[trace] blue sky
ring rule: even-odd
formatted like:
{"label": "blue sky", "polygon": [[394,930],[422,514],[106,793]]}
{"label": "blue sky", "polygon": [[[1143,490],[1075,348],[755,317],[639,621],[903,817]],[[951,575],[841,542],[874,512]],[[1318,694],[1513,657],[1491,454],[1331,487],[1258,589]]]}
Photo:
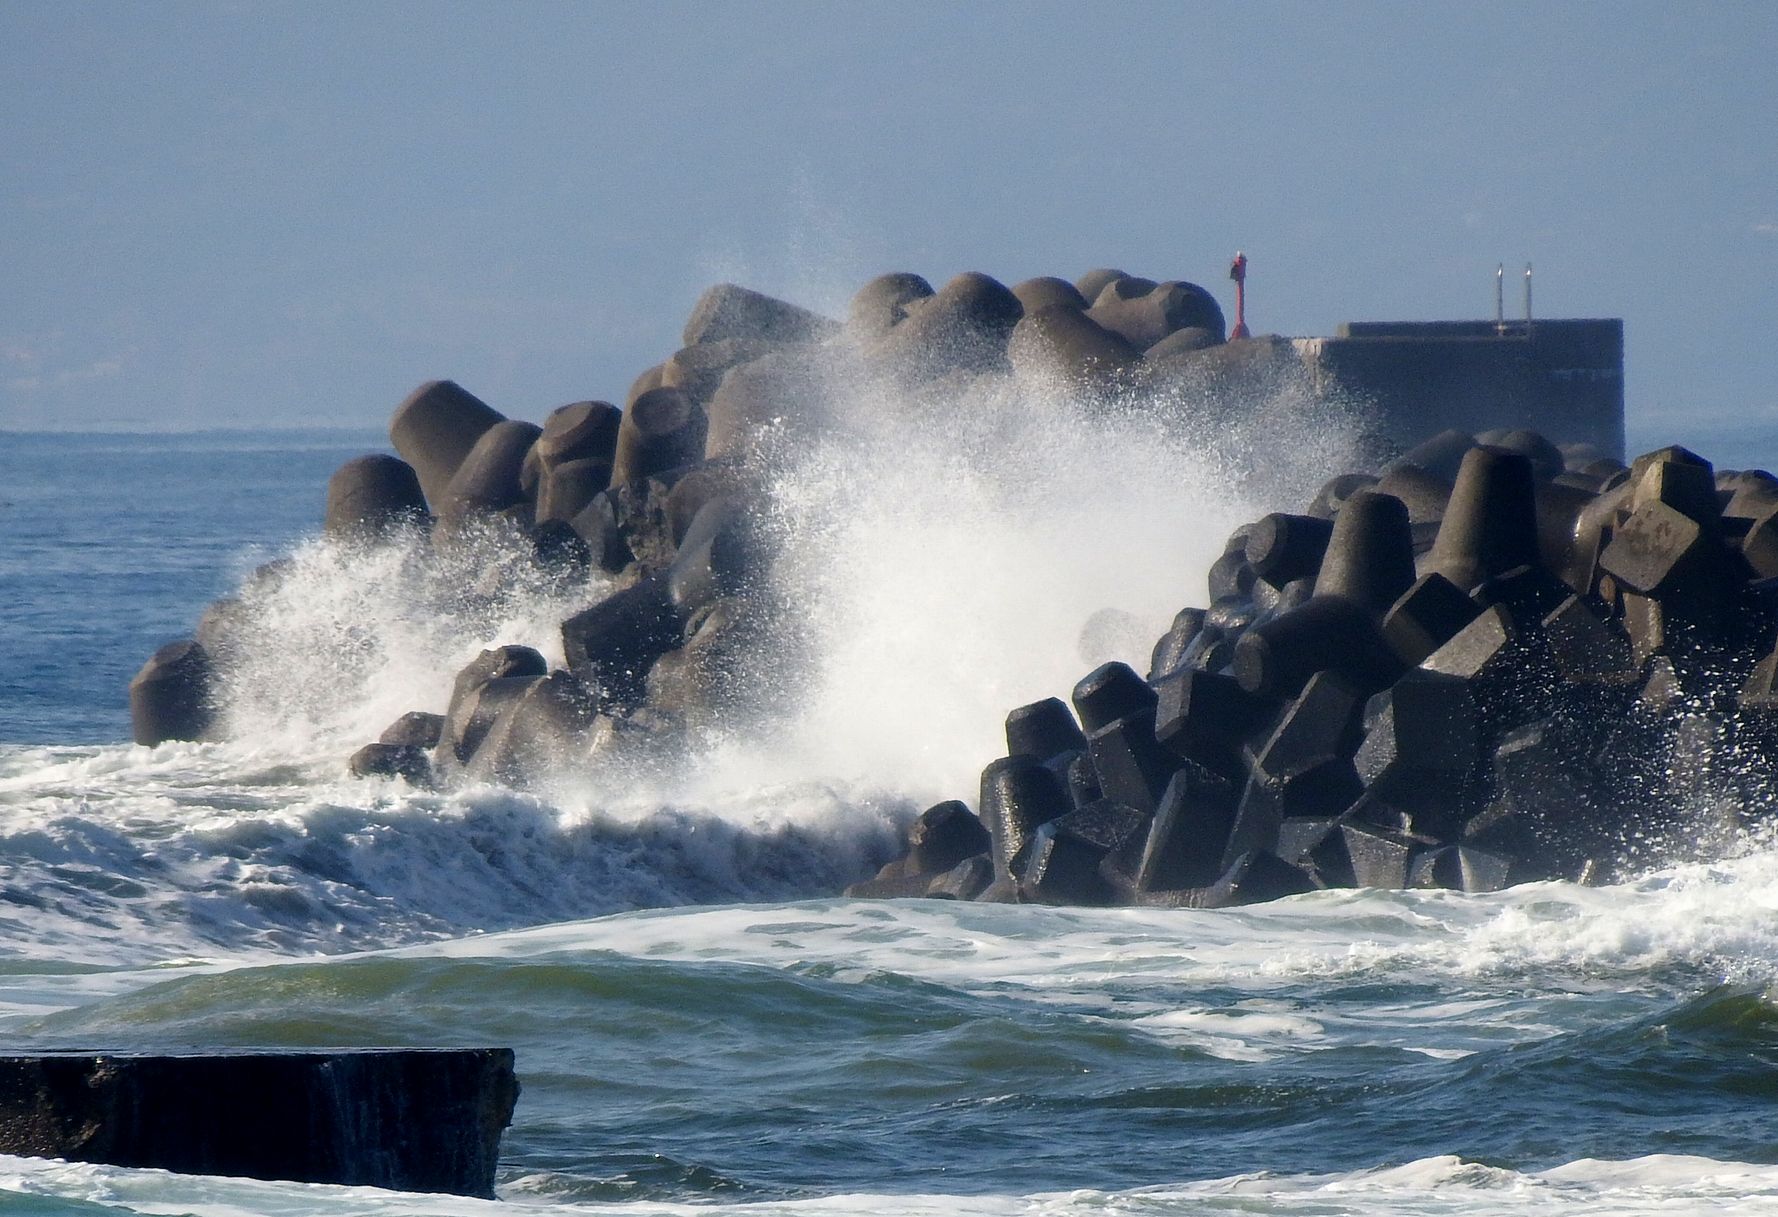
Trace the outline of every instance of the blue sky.
{"label": "blue sky", "polygon": [[1778,4],[843,4],[83,3],[0,0],[0,428],[378,425],[415,382],[452,376],[512,415],[534,418],[571,399],[621,397],[634,374],[673,351],[684,315],[704,285],[725,277],[831,310],[875,272],[983,270],[1006,280],[1106,266],[1203,282],[1227,300],[1226,263],[1237,247],[1250,256],[1250,318],[1260,332],[1326,334],[1341,320],[1486,316],[1495,264],[1534,262],[1540,315],[1625,317],[1632,418],[1778,417]]}

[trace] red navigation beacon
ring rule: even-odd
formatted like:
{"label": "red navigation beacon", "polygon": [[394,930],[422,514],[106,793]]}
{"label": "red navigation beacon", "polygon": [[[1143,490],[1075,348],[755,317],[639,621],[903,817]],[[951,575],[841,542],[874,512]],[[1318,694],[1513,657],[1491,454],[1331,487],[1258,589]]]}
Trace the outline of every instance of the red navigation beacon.
{"label": "red navigation beacon", "polygon": [[1247,260],[1243,252],[1238,251],[1229,269],[1229,277],[1236,284],[1236,313],[1235,324],[1229,335],[1230,340],[1250,337],[1250,332],[1245,322],[1244,307],[1244,290]]}

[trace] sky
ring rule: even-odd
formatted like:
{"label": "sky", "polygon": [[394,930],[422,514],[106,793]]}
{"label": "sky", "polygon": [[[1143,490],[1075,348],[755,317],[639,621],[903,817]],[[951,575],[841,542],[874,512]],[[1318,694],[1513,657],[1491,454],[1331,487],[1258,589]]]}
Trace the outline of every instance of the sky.
{"label": "sky", "polygon": [[1631,422],[1778,418],[1778,4],[1766,3],[822,3],[269,3],[0,0],[0,430],[378,426],[417,382],[452,377],[509,415],[536,419],[569,400],[622,398],[635,374],[670,354],[702,288],[728,279],[838,314],[856,286],[884,270],[915,270],[936,283],[971,268],[1007,281],[1105,266],[1204,283],[1232,310],[1226,267],[1237,248],[1249,255],[1249,319],[1256,332],[1327,334],[1341,321],[1490,317],[1495,265],[1535,263],[1537,315],[1624,317]]}

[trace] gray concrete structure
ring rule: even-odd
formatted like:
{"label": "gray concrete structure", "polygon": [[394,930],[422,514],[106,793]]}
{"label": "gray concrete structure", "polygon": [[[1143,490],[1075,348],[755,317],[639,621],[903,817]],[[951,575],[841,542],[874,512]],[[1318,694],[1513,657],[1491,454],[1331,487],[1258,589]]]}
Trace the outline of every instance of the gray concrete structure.
{"label": "gray concrete structure", "polygon": [[1470,433],[1495,428],[1530,428],[1557,442],[1587,443],[1620,459],[1624,453],[1623,322],[1619,319],[1551,319],[1526,321],[1351,322],[1340,325],[1333,337],[1297,339],[1295,343],[1323,393],[1343,392],[1367,405],[1380,440],[1404,448],[1448,428]]}

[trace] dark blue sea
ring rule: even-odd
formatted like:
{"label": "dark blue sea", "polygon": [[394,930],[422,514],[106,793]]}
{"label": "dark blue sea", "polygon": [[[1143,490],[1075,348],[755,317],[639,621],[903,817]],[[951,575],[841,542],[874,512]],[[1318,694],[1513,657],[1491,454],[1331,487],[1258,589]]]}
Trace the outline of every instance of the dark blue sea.
{"label": "dark blue sea", "polygon": [[[560,658],[556,623],[606,589],[516,576],[466,592],[460,575],[399,544],[350,550],[319,538],[326,479],[343,460],[383,446],[380,433],[0,434],[0,1023],[8,1048],[500,1044],[515,1048],[523,1089],[491,1202],[0,1157],[0,1212],[93,1214],[746,1213],[957,1217],[961,1214],[1769,1214],[1778,1209],[1778,850],[1756,844],[1596,889],[1552,882],[1495,893],[1329,891],[1236,911],[1097,910],[844,900],[836,893],[890,856],[907,817],[937,798],[970,794],[1008,707],[1065,690],[1092,663],[1142,648],[1181,604],[1202,602],[1204,572],[1233,525],[1310,493],[1342,453],[1328,436],[1180,442],[1109,422],[1092,441],[1001,420],[966,442],[872,437],[805,463],[777,489],[806,541],[792,591],[807,620],[812,666],[769,733],[707,741],[690,763],[646,772],[574,771],[524,792],[483,785],[441,792],[346,776],[345,757],[407,709],[440,709],[456,667],[487,645],[523,641]],[[209,601],[239,593],[254,617],[250,651],[225,687],[222,740],[147,748],[130,745],[126,683],[158,644],[189,634]],[[1640,426],[1632,445],[1688,441],[1725,466],[1778,463],[1768,439]],[[1082,636],[1081,621],[1108,606],[1133,623],[1128,636]],[[288,558],[284,579],[254,581],[255,567]]]}

